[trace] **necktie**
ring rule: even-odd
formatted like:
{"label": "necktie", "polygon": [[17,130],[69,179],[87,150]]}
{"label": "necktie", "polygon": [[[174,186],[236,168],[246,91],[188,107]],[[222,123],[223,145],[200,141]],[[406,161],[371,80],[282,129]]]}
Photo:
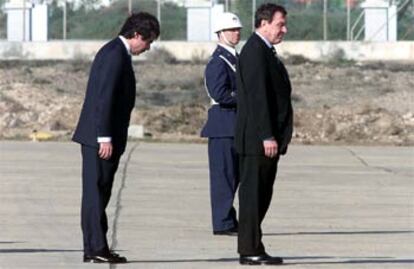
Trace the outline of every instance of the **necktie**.
{"label": "necktie", "polygon": [[275,57],[277,57],[277,53],[274,47],[272,45],[271,50],[272,52]]}
{"label": "necktie", "polygon": [[282,75],[288,83],[290,83],[289,78],[287,75],[287,71],[284,65],[280,60],[276,51],[274,47],[272,45],[271,50],[272,52],[275,57],[278,64],[282,70],[283,70]]}

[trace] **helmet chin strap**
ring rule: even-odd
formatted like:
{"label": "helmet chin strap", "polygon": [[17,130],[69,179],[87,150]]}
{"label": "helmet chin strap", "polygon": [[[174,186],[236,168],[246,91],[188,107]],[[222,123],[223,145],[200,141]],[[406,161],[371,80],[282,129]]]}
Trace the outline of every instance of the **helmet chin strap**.
{"label": "helmet chin strap", "polygon": [[225,44],[233,48],[236,46],[232,44],[231,44],[226,37],[222,31],[221,30],[220,35],[222,38]]}

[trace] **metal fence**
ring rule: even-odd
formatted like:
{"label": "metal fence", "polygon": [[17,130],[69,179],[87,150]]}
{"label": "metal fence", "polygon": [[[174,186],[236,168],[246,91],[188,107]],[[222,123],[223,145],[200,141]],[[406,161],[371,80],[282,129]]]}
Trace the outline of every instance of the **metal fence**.
{"label": "metal fence", "polygon": [[[149,12],[157,16],[161,23],[161,40],[187,40],[187,17],[186,0],[38,0],[48,2],[48,40],[75,39],[108,39],[117,34],[122,23],[130,12],[144,11]],[[247,0],[204,0],[208,2],[224,5],[224,9],[239,14],[244,25],[242,35],[245,40],[253,29],[254,10],[261,4],[265,2],[271,2],[284,5],[288,11],[288,26],[289,30],[286,40],[361,40],[364,32],[363,17],[361,5],[366,0]],[[397,5],[398,13],[398,40],[414,40],[414,0],[389,0]],[[0,12],[0,39],[6,39],[7,20],[6,11],[2,8]],[[19,0],[0,0],[0,6],[6,2]]]}

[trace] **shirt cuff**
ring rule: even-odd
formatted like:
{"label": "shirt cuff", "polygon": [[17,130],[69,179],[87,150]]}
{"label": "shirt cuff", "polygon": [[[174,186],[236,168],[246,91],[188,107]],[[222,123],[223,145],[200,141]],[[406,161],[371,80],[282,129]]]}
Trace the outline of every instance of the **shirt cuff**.
{"label": "shirt cuff", "polygon": [[275,141],[275,138],[274,137],[270,137],[263,140],[264,141]]}
{"label": "shirt cuff", "polygon": [[97,140],[98,143],[106,143],[111,142],[111,137],[98,137]]}

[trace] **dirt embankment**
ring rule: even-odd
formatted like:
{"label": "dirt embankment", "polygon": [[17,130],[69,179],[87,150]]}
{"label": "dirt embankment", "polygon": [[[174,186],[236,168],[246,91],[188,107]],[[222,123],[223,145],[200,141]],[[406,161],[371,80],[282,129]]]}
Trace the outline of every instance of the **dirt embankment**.
{"label": "dirt embankment", "polygon": [[[292,81],[295,119],[294,143],[317,144],[361,144],[384,145],[414,145],[414,63],[359,63],[338,61],[334,63],[317,63],[293,57],[285,60]],[[90,63],[78,61],[66,62],[2,62],[0,64],[0,139],[28,139],[33,130],[50,132],[56,139],[68,139],[76,124],[84,95]],[[132,124],[143,124],[148,135],[155,139],[182,140],[199,140],[198,135],[207,115],[208,102],[203,85],[204,63],[155,62],[138,62],[134,64],[137,80],[137,91],[136,108],[132,117]]]}

